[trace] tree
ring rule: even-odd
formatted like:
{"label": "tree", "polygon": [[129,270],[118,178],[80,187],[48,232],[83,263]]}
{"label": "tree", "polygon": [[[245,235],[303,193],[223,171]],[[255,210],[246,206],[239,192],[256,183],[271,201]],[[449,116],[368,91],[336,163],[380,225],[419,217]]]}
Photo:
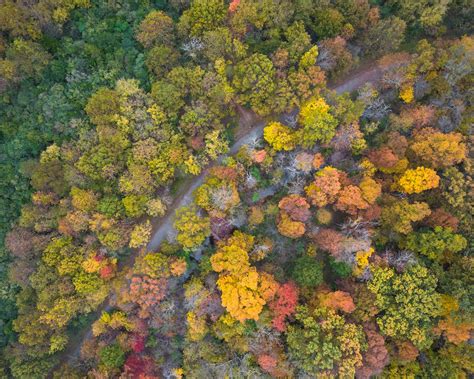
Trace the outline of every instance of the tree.
{"label": "tree", "polygon": [[[285,45],[288,52],[288,58],[290,64],[294,64],[298,62],[301,58],[311,47],[311,39],[310,35],[306,31],[303,22],[297,21],[286,29],[285,33],[285,37],[287,41]],[[311,66],[315,63],[317,55],[317,46],[316,49],[316,56],[314,56],[314,53],[310,54],[314,57],[314,61],[309,63],[307,66]],[[311,61],[313,59],[308,57],[307,61]]]}
{"label": "tree", "polygon": [[92,122],[96,125],[108,125],[114,123],[114,115],[118,114],[120,105],[119,94],[114,90],[109,89],[105,88],[101,88],[91,96],[88,101],[86,105],[85,110]]}
{"label": "tree", "polygon": [[323,277],[322,264],[314,259],[315,258],[305,255],[296,259],[291,273],[292,277],[297,284],[304,287],[315,287],[323,281]]}
{"label": "tree", "polygon": [[335,37],[341,33],[343,26],[344,18],[342,14],[336,9],[328,7],[322,8],[317,7],[314,11],[314,22],[312,22],[310,26],[316,34],[320,40],[327,38]]}
{"label": "tree", "polygon": [[342,246],[343,238],[342,234],[332,229],[325,228],[321,228],[314,236],[313,238],[318,247],[325,251],[329,252],[334,258],[338,258],[342,251]]}
{"label": "tree", "polygon": [[58,363],[57,358],[47,357],[43,357],[39,358],[27,356],[21,357],[16,357],[11,361],[10,367],[12,374],[15,378],[23,379],[27,379],[33,377],[46,377],[51,371]]}
{"label": "tree", "polygon": [[195,208],[191,207],[183,207],[176,212],[176,217],[174,225],[178,232],[177,240],[184,248],[189,249],[195,248],[204,242],[204,241],[210,233],[210,222],[208,217],[200,217],[197,213]]}
{"label": "tree", "polygon": [[153,377],[155,372],[155,364],[152,358],[147,356],[143,356],[136,353],[135,354],[131,353],[127,358],[124,365],[124,374],[133,377]]}
{"label": "tree", "polygon": [[3,72],[7,74],[6,79],[16,79],[16,80],[27,77],[38,77],[42,72],[52,57],[45,51],[40,44],[32,41],[19,38],[13,40],[13,42],[6,51],[6,60],[3,60],[4,63],[3,68],[7,65],[7,70]]}
{"label": "tree", "polygon": [[197,188],[194,192],[195,203],[207,211],[213,216],[222,217],[229,212],[240,203],[240,198],[235,179],[233,180],[229,177],[223,179],[217,176],[209,176],[202,185]]}
{"label": "tree", "polygon": [[165,298],[167,291],[167,281],[165,278],[155,279],[146,276],[135,276],[131,279],[130,286],[130,296],[131,300],[140,306],[140,311],[139,316],[142,318],[146,318],[150,316],[153,309]]}
{"label": "tree", "polygon": [[253,237],[239,233],[233,235],[240,240],[244,239],[247,241],[238,241],[234,238],[214,254],[211,258],[212,269],[217,272],[228,272],[232,274],[238,274],[246,270],[250,266],[248,252],[247,252],[253,244]]}
{"label": "tree", "polygon": [[338,315],[332,310],[321,308],[310,309],[306,306],[299,306],[295,315],[297,324],[288,326],[287,339],[290,355],[295,361],[296,366],[311,376],[318,376],[325,373],[334,372],[341,377],[353,377],[356,369],[362,365],[362,353],[366,348],[365,337],[361,326],[346,322],[343,317]]}
{"label": "tree", "polygon": [[410,169],[406,170],[400,178],[398,182],[399,186],[402,188],[403,192],[410,194],[415,193],[419,193],[429,189],[438,188],[440,179],[434,170],[428,168],[422,167],[418,167],[415,169]]}
{"label": "tree", "polygon": [[414,135],[410,148],[415,154],[419,161],[428,167],[437,168],[446,168],[458,163],[465,159],[467,151],[466,146],[462,141],[463,139],[462,135],[458,133],[443,133],[431,128],[424,128]]}
{"label": "tree", "polygon": [[100,363],[102,365],[107,369],[117,369],[122,367],[125,361],[125,353],[120,346],[116,343],[112,344],[103,348],[99,351]]}
{"label": "tree", "polygon": [[226,16],[227,10],[223,0],[194,0],[192,3],[190,8],[183,12],[179,21],[178,28],[183,36],[191,35],[193,37],[201,37],[204,32],[216,29],[224,23]]}
{"label": "tree", "polygon": [[222,304],[234,319],[243,322],[246,320],[258,320],[259,316],[263,309],[263,305],[274,296],[278,286],[271,276],[263,274],[259,274],[255,268],[250,266],[248,253],[254,245],[254,237],[240,232],[235,232],[219,249],[211,258],[211,263],[213,270],[220,273],[217,284],[222,294],[221,298]]}
{"label": "tree", "polygon": [[343,174],[338,170],[330,166],[326,166],[315,174],[315,180],[306,187],[305,188],[305,192],[313,204],[319,207],[323,207],[334,202],[337,198],[337,196],[342,187],[341,181],[343,178]]}
{"label": "tree", "polygon": [[73,207],[81,211],[89,212],[94,210],[97,204],[97,198],[93,191],[89,190],[83,190],[76,187],[71,188],[71,202]]}
{"label": "tree", "polygon": [[473,328],[472,323],[466,322],[456,322],[456,320],[448,316],[447,318],[439,321],[435,329],[435,334],[442,334],[446,337],[449,342],[454,344],[459,345],[469,340],[471,332]]}
{"label": "tree", "polygon": [[424,267],[419,265],[409,266],[403,273],[397,274],[393,268],[378,268],[373,271],[373,278],[368,284],[368,289],[376,295],[376,305],[383,313],[377,317],[377,322],[384,335],[398,339],[408,339],[419,348],[429,347],[431,340],[430,334],[435,318],[439,311],[438,306],[440,299],[439,295],[436,291],[437,279]]}
{"label": "tree", "polygon": [[278,204],[279,208],[287,213],[292,220],[295,221],[305,222],[309,219],[310,215],[310,211],[309,210],[310,206],[307,202],[305,198],[300,196],[296,194],[293,194],[282,198]]}
{"label": "tree", "polygon": [[449,3],[441,1],[436,2],[432,2],[425,0],[418,1],[406,0],[388,0],[387,5],[392,8],[396,15],[412,25],[419,25],[424,28],[428,29],[440,24],[448,8]]}
{"label": "tree", "polygon": [[230,22],[232,31],[238,35],[244,37],[248,34],[262,35],[258,39],[256,44],[262,51],[266,44],[261,40],[266,37],[271,38],[271,42],[275,44],[275,38],[269,37],[274,30],[286,29],[291,19],[293,7],[287,2],[257,2],[250,0],[240,0],[234,12],[232,13]]}
{"label": "tree", "polygon": [[420,202],[409,203],[405,198],[404,200],[397,201],[383,208],[381,216],[381,220],[384,227],[388,230],[392,230],[397,233],[408,234],[413,230],[412,226],[412,222],[420,221],[431,213],[429,206],[426,203]]}
{"label": "tree", "polygon": [[320,141],[323,143],[328,143],[333,138],[337,124],[337,120],[328,112],[330,108],[323,98],[315,98],[302,105],[299,116],[299,122],[302,127],[298,132],[298,137],[303,147],[309,148],[313,147],[316,142]]}
{"label": "tree", "polygon": [[402,101],[408,104],[414,101],[414,90],[413,85],[409,83],[405,83],[405,85],[404,83],[400,89],[400,93],[399,96]]}
{"label": "tree", "polygon": [[264,138],[271,147],[276,151],[282,151],[280,150],[290,151],[295,148],[296,142],[295,133],[289,127],[285,126],[278,122],[272,122],[264,128]]}
{"label": "tree", "polygon": [[382,191],[382,185],[373,179],[367,176],[363,178],[364,179],[360,182],[359,186],[363,198],[370,204],[374,204],[378,197],[381,195]]}
{"label": "tree", "polygon": [[368,208],[369,204],[365,201],[362,195],[362,192],[359,187],[351,185],[345,187],[338,193],[338,197],[335,206],[336,209],[347,212],[351,215],[356,215],[359,210],[363,210]]}
{"label": "tree", "polygon": [[422,254],[433,260],[439,261],[446,257],[445,253],[456,253],[464,250],[467,246],[467,240],[462,235],[453,233],[451,229],[437,226],[432,230],[414,232],[410,233],[402,244],[403,247],[411,251]]}
{"label": "tree", "polygon": [[142,21],[139,26],[136,36],[137,40],[146,48],[149,48],[156,44],[173,45],[175,37],[174,32],[174,23],[171,17],[169,17],[165,12],[154,10],[149,13]]}
{"label": "tree", "polygon": [[391,16],[387,18],[380,19],[378,7],[373,7],[369,13],[369,23],[368,27],[361,36],[361,42],[367,55],[376,56],[385,54],[390,52],[395,51],[399,48],[405,37],[406,23],[401,19],[397,17]]}
{"label": "tree", "polygon": [[93,323],[92,327],[92,331],[94,336],[99,336],[106,332],[108,327],[114,330],[120,329],[124,329],[129,331],[133,329],[133,324],[127,319],[127,315],[121,311],[116,311],[111,313],[106,312],[102,312],[101,317],[97,321]]}
{"label": "tree", "polygon": [[367,324],[364,329],[367,339],[368,349],[363,355],[363,365],[356,370],[356,378],[367,379],[380,374],[389,361],[389,356],[388,351],[385,345],[385,340],[383,336],[378,333],[375,324]]}
{"label": "tree", "polygon": [[314,45],[303,54],[299,62],[299,71],[308,70],[316,64],[317,58],[319,53],[318,46]]}
{"label": "tree", "polygon": [[254,320],[258,320],[260,313],[262,312],[265,301],[261,296],[259,292],[259,275],[254,267],[248,269],[238,276],[232,275],[220,275],[217,284],[222,293],[222,304],[227,310],[232,317],[241,322],[249,319]]}
{"label": "tree", "polygon": [[238,63],[235,68],[232,84],[236,91],[239,103],[243,105],[249,105],[258,115],[268,115],[271,111],[271,101],[273,97],[276,86],[274,79],[275,71],[271,60],[264,55],[256,53]]}
{"label": "tree", "polygon": [[306,222],[310,216],[309,208],[310,206],[304,197],[294,194],[281,199],[278,205],[281,210],[279,217],[278,228],[279,232],[283,235],[290,238],[300,238],[305,232],[305,227],[304,222]]}
{"label": "tree", "polygon": [[459,220],[454,216],[450,213],[446,211],[442,208],[437,208],[431,212],[431,213],[424,221],[425,224],[433,228],[437,226],[440,226],[444,228],[449,228],[453,231],[456,232],[458,228]]}
{"label": "tree", "polygon": [[164,45],[156,45],[147,52],[146,59],[146,65],[149,71],[153,73],[157,78],[161,78],[163,76],[173,68],[177,65],[179,58],[179,52],[175,49],[171,47]]}
{"label": "tree", "polygon": [[289,238],[298,238],[304,235],[305,231],[305,223],[298,221],[294,221],[286,212],[282,211],[279,215],[279,220],[277,226],[280,233],[285,236]]}
{"label": "tree", "polygon": [[132,231],[130,235],[130,239],[129,246],[132,248],[137,248],[146,245],[149,241],[150,235],[151,237],[152,227],[148,219],[146,222],[135,226]]}
{"label": "tree", "polygon": [[353,59],[352,55],[348,49],[346,40],[339,36],[338,37],[323,40],[319,45],[320,54],[319,52],[317,64],[328,73],[329,78],[333,79],[339,77],[350,69],[353,63]]}
{"label": "tree", "polygon": [[395,154],[393,150],[386,146],[373,150],[368,153],[368,159],[381,171],[385,173],[392,173],[403,172],[407,168],[408,162],[405,158],[400,159],[397,154]]}
{"label": "tree", "polygon": [[329,292],[323,291],[319,293],[318,292],[317,296],[319,304],[323,307],[331,309],[335,311],[342,311],[346,313],[352,313],[355,309],[355,305],[352,298],[349,293],[343,291],[339,291]]}
{"label": "tree", "polygon": [[298,301],[298,289],[296,285],[292,282],[288,282],[278,287],[275,298],[268,304],[269,308],[273,313],[272,325],[277,331],[281,332],[285,331],[286,327],[285,319],[290,316],[295,312]]}
{"label": "tree", "polygon": [[245,45],[238,39],[233,37],[230,31],[227,27],[218,27],[220,28],[204,32],[202,40],[203,39],[204,44],[203,51],[204,56],[211,62],[215,62],[220,59],[224,58],[233,60],[238,59],[242,59],[246,56],[247,46]]}

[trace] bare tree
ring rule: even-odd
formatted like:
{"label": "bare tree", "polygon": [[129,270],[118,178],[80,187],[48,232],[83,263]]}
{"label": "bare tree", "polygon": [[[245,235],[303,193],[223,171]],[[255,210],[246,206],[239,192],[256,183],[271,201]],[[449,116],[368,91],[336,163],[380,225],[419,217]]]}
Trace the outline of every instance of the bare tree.
{"label": "bare tree", "polygon": [[378,97],[372,101],[371,102],[366,108],[364,111],[363,116],[364,117],[370,120],[377,120],[377,121],[382,119],[389,113],[390,109],[390,108],[381,97]]}
{"label": "bare tree", "polygon": [[192,58],[195,59],[200,51],[204,48],[204,44],[200,39],[193,37],[188,41],[182,44],[181,49],[182,50],[188,55]]}

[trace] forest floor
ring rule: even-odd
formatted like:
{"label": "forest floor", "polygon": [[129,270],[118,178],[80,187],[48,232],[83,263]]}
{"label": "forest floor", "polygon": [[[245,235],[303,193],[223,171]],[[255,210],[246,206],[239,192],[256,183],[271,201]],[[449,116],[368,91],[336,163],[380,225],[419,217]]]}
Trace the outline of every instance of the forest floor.
{"label": "forest floor", "polygon": [[[239,118],[239,123],[235,133],[235,141],[227,154],[220,157],[206,168],[199,176],[190,178],[182,182],[181,186],[167,210],[167,214],[163,217],[152,220],[153,232],[152,237],[147,246],[147,251],[156,251],[162,242],[174,234],[174,219],[176,210],[191,203],[193,191],[203,183],[209,169],[221,163],[224,158],[234,155],[243,145],[251,144],[262,136],[264,127],[268,121],[261,118],[253,112],[237,105],[237,111]],[[376,83],[381,77],[381,71],[375,62],[368,62],[344,78],[328,87],[338,93],[352,92],[368,83]],[[60,363],[73,362],[79,358],[82,344],[92,336],[92,328],[86,327],[71,338],[69,345],[60,355]],[[113,309],[114,300],[109,296],[94,313],[92,319],[96,320],[103,312],[107,312]],[[120,266],[122,270],[132,266],[140,249],[135,249],[131,254],[121,262]]]}

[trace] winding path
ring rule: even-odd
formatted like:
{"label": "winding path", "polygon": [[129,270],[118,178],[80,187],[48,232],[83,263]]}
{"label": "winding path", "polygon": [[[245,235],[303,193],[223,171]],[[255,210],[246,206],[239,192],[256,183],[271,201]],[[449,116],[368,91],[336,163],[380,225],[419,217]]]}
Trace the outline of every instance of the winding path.
{"label": "winding path", "polygon": [[[242,146],[253,142],[262,136],[264,127],[267,123],[267,121],[260,119],[250,112],[241,107],[238,107],[238,112],[242,121],[237,132],[237,139],[227,154],[220,157],[213,163],[206,168],[199,176],[190,178],[183,183],[180,190],[175,198],[168,208],[167,214],[163,217],[152,221],[153,229],[153,234],[150,241],[147,246],[147,251],[156,251],[159,247],[161,243],[174,233],[174,219],[176,210],[191,203],[193,191],[202,184],[210,168],[221,163],[223,159],[236,153]],[[365,67],[352,74],[339,83],[329,88],[339,93],[348,92],[352,92],[367,83],[375,83],[380,79],[382,74],[379,68],[372,62],[372,67]],[[72,338],[70,345],[60,356],[60,363],[71,362],[79,358],[81,348],[85,340],[89,339],[92,335],[92,328],[87,328]],[[109,296],[104,302],[94,313],[95,319],[104,311],[109,311],[113,309]],[[138,250],[134,250],[131,255],[121,262],[120,267],[132,267]]]}

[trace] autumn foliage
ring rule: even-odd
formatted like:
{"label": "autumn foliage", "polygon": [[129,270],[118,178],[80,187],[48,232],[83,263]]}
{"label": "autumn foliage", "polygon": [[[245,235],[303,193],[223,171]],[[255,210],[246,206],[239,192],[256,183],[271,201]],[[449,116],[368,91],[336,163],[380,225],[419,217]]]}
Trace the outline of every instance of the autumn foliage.
{"label": "autumn foliage", "polygon": [[286,325],[285,319],[292,315],[295,311],[298,299],[298,289],[293,282],[289,282],[279,286],[275,297],[269,304],[269,309],[273,312],[274,316],[272,320],[272,324],[275,329],[281,332],[285,331]]}

